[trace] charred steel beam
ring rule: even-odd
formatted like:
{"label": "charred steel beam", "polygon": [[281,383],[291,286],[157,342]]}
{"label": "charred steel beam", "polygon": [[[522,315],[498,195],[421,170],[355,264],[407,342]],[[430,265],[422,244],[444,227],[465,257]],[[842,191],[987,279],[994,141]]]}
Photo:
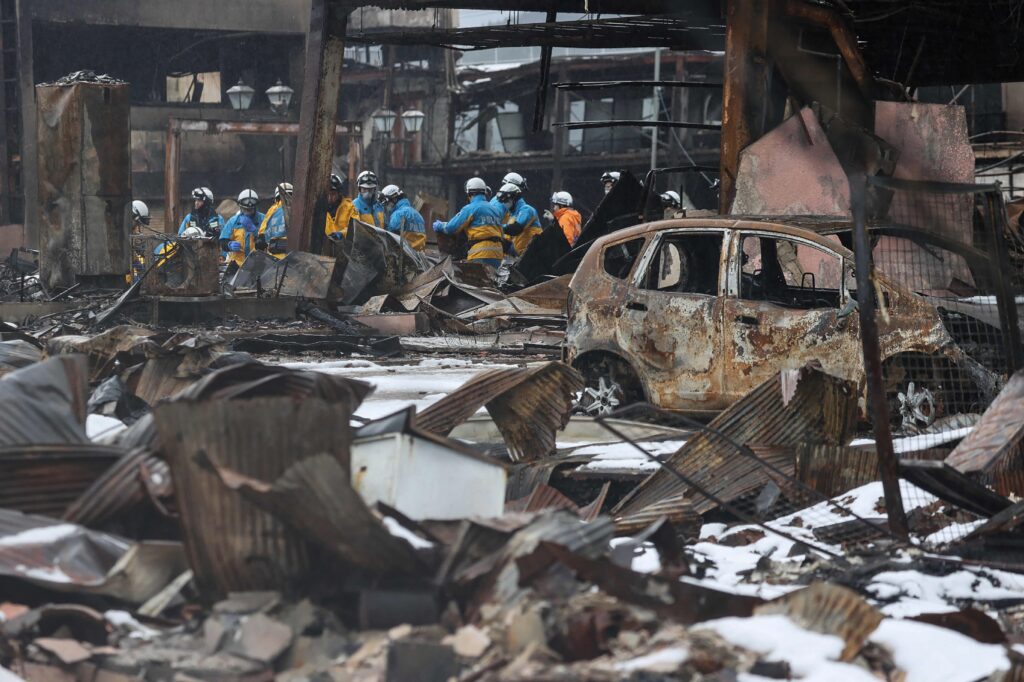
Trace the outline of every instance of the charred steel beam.
{"label": "charred steel beam", "polygon": [[165,199],[164,232],[168,234],[176,233],[179,219],[183,217],[180,213],[180,130],[175,130],[175,119],[169,119],[165,149]]}
{"label": "charred steel beam", "polygon": [[874,269],[872,260],[870,239],[865,225],[867,197],[866,192],[866,177],[862,174],[849,176],[851,204],[854,226],[855,268],[861,339],[868,395],[868,403],[875,439],[875,445],[882,482],[889,529],[896,536],[904,540],[908,539],[909,529],[900,491],[898,461],[893,449],[889,407],[884,384],[875,303]]}
{"label": "charred steel beam", "polygon": [[[547,93],[550,81],[550,71],[553,46],[545,45],[542,49],[540,64],[540,78],[537,86],[532,128],[533,134],[542,131],[547,98]],[[546,16],[546,23],[551,24],[555,23],[557,18],[557,11],[549,10]]]}
{"label": "charred steel beam", "polygon": [[700,81],[655,80],[624,80],[620,81],[567,82],[554,83],[554,87],[560,89],[574,91],[623,88],[628,87],[664,87],[687,88],[707,88],[720,89],[724,87],[722,83]]}
{"label": "charred steel beam", "polygon": [[864,96],[868,99],[872,98],[874,79],[858,46],[856,35],[848,25],[842,21],[835,10],[797,0],[787,0],[785,11],[788,16],[821,26],[829,31],[846,65]]}
{"label": "charred steel beam", "polygon": [[769,99],[770,65],[767,58],[768,35],[768,17],[777,0],[726,0],[726,51],[724,69],[722,133],[720,145],[721,184],[719,203],[720,214],[730,213],[735,191],[735,183],[738,171],[740,152],[762,134],[763,112]]}
{"label": "charred steel beam", "polygon": [[709,124],[678,121],[630,120],[608,120],[604,121],[558,122],[553,125],[570,129],[604,128],[609,127],[648,127],[671,128],[682,128],[704,130],[721,130],[722,126],[715,124]]}
{"label": "charred steel beam", "polygon": [[344,49],[344,39],[349,14],[348,8],[333,0],[312,0],[309,31],[307,37],[300,115],[300,127],[294,177],[295,191],[288,223],[289,250],[308,250],[311,242],[316,203],[328,185],[333,158]]}
{"label": "charred steel beam", "polygon": [[346,38],[352,43],[424,45],[467,50],[529,45],[560,47],[664,47],[677,50],[722,50],[724,46],[724,32],[718,19],[710,20],[704,18],[693,20],[684,15],[629,16],[607,19],[525,24],[505,24],[494,26],[446,29],[442,28],[392,31],[366,31],[349,34]]}

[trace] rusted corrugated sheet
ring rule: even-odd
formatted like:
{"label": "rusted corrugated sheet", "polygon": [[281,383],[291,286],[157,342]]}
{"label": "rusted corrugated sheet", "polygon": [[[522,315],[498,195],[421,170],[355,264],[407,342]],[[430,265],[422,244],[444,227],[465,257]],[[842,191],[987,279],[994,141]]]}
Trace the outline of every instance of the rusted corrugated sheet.
{"label": "rusted corrugated sheet", "polygon": [[290,466],[279,479],[272,482],[253,479],[214,465],[223,483],[262,509],[287,522],[309,540],[329,550],[348,564],[383,574],[395,573],[412,574],[425,570],[409,543],[392,535],[378,518],[373,515],[351,485],[348,473],[335,456],[322,454],[306,458]]}
{"label": "rusted corrugated sheet", "polygon": [[170,486],[170,471],[166,462],[144,447],[125,454],[93,481],[91,485],[67,506],[63,513],[63,519],[89,527],[94,527],[132,508],[145,499],[147,495],[146,479]]}
{"label": "rusted corrugated sheet", "polygon": [[24,512],[58,517],[99,478],[124,455],[124,450],[117,446],[84,443],[72,444],[17,446],[0,448],[0,507]]}
{"label": "rusted corrugated sheet", "polygon": [[615,518],[615,526],[617,535],[625,535],[637,533],[663,518],[667,520],[674,528],[684,530],[688,537],[698,537],[700,529],[703,523],[701,515],[696,512],[692,503],[678,496],[654,503],[628,515]]}
{"label": "rusted corrugated sheet", "polygon": [[808,443],[797,448],[796,469],[795,477],[801,482],[829,498],[835,497],[841,493],[879,479],[877,455],[874,451],[843,446]]}
{"label": "rusted corrugated sheet", "polygon": [[481,406],[485,406],[504,437],[510,457],[513,461],[528,461],[546,456],[554,451],[556,434],[568,421],[576,393],[583,387],[582,378],[574,369],[558,362],[552,362],[526,369],[517,368],[494,370],[478,375],[458,389],[417,415],[416,427],[441,435],[447,435],[456,426],[472,416]]}
{"label": "rusted corrugated sheet", "polygon": [[755,609],[756,614],[783,614],[799,626],[811,631],[840,637],[845,644],[839,660],[850,661],[857,656],[869,637],[883,620],[883,614],[850,588],[823,582],[816,582],[803,589],[786,595]]}
{"label": "rusted corrugated sheet", "polygon": [[0,445],[6,446],[48,444],[89,443],[84,426],[86,414],[88,384],[85,357],[52,358],[6,375],[0,381]]}
{"label": "rusted corrugated sheet", "polygon": [[219,278],[218,263],[221,249],[214,240],[184,239],[167,242],[165,238],[154,236],[133,237],[141,242],[138,247],[144,256],[144,268],[152,268],[142,283],[142,294],[158,296],[209,296],[219,292]]}
{"label": "rusted corrugated sheet", "polygon": [[43,516],[26,515],[16,511],[0,509],[0,574],[24,580],[53,590],[112,596],[133,603],[141,603],[165,587],[168,582],[185,570],[184,555],[180,543],[164,542],[134,543],[118,536],[87,530],[79,526]]}
{"label": "rusted corrugated sheet", "polygon": [[[786,370],[765,382],[728,408],[666,460],[666,464],[719,498],[730,499],[754,490],[770,480],[768,469],[749,456],[742,455],[734,445],[792,448],[803,443],[843,444],[852,434],[856,418],[857,396],[853,385],[809,365],[799,370]],[[718,506],[713,501],[691,489],[663,467],[648,478],[612,511],[617,520],[626,518],[650,505],[678,498],[689,499],[698,513],[703,513]],[[792,390],[792,395],[786,400],[785,389]],[[785,463],[785,454],[776,464]]]}
{"label": "rusted corrugated sheet", "polygon": [[302,458],[323,453],[336,457],[345,468],[349,465],[350,417],[370,388],[364,383],[315,372],[305,372],[254,364],[232,366],[209,374],[173,400],[157,405],[154,414],[164,452],[170,464],[186,550],[198,583],[208,593],[223,594],[231,591],[298,588],[308,580],[310,546],[289,524],[253,505],[239,494],[229,492],[210,466],[214,463],[257,481],[275,481]]}
{"label": "rusted corrugated sheet", "polygon": [[992,486],[1002,495],[1024,496],[1024,371],[1013,375],[971,432],[949,455],[945,462],[963,473],[977,476],[981,481]]}

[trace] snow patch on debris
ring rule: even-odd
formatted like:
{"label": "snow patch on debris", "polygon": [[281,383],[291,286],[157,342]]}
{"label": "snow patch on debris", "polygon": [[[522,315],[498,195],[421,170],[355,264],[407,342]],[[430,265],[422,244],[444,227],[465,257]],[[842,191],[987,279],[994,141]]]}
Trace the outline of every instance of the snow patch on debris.
{"label": "snow patch on debris", "polygon": [[0,665],[0,682],[25,682],[22,678]]}
{"label": "snow patch on debris", "polygon": [[1024,597],[1024,576],[991,569],[972,568],[959,570],[944,576],[927,575],[914,570],[881,572],[874,576],[865,590],[881,601],[905,598],[938,605],[941,610],[957,608],[956,601],[990,601],[1002,599],[1019,599]]}
{"label": "snow patch on debris", "polygon": [[56,524],[49,526],[29,529],[12,535],[0,537],[0,547],[24,545],[44,545],[56,542],[77,532],[80,528],[73,524]]}
{"label": "snow patch on debris", "polygon": [[405,540],[415,549],[425,549],[433,547],[433,543],[417,535],[406,528],[393,518],[385,516],[382,522],[391,535]]}
{"label": "snow patch on debris", "polygon": [[[653,461],[642,454],[632,445],[627,443],[610,444],[585,446],[572,452],[572,456],[583,456],[594,455],[593,459],[579,467],[578,471],[599,471],[611,469],[618,470],[653,471],[661,468],[659,462]],[[660,459],[667,455],[677,452],[686,441],[683,440],[638,443],[646,452]]]}
{"label": "snow patch on debris", "polygon": [[1010,666],[1005,647],[998,645],[981,643],[955,631],[934,625],[914,621],[885,619],[870,637],[871,641],[884,647],[890,651],[897,666],[907,674],[905,682],[959,682],[985,678],[994,672],[1008,670]]}
{"label": "snow patch on debris", "polygon": [[114,610],[109,610],[104,612],[104,617],[106,621],[115,627],[128,631],[130,638],[144,640],[148,641],[160,635],[160,631],[144,625],[135,618],[128,611]]}
{"label": "snow patch on debris", "polygon": [[86,432],[88,437],[92,440],[96,440],[102,437],[108,437],[126,429],[127,427],[123,422],[115,418],[103,415],[95,414],[91,414],[87,416],[86,425]]}
{"label": "snow patch on debris", "polygon": [[724,618],[706,622],[697,628],[711,630],[730,643],[756,652],[769,661],[783,661],[788,662],[795,677],[804,681],[814,680],[822,682],[876,682],[876,678],[866,671],[855,666],[839,662],[838,659],[844,647],[844,641],[837,636],[811,632],[796,625],[785,615],[760,615],[747,618]]}
{"label": "snow patch on debris", "polygon": [[618,662],[614,665],[614,669],[619,672],[628,673],[643,671],[655,673],[669,673],[674,671],[688,659],[689,653],[685,647],[669,647],[635,658]]}

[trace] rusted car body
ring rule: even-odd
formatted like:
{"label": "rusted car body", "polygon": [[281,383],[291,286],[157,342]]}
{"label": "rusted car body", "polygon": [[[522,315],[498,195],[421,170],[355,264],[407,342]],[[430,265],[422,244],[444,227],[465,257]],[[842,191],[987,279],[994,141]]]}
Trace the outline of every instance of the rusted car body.
{"label": "rusted car body", "polygon": [[[800,367],[816,359],[827,373],[864,384],[852,253],[832,237],[783,223],[722,217],[672,220],[638,225],[601,238],[587,253],[570,284],[565,359],[584,373],[589,385],[621,394],[610,398],[612,408],[624,398],[647,401],[662,408],[706,414],[724,409],[781,369]],[[968,402],[994,390],[983,369],[964,355],[950,337],[935,306],[879,274],[875,298],[884,312],[880,317],[880,342],[892,393],[906,392],[910,382],[934,392],[969,383],[974,386]]]}

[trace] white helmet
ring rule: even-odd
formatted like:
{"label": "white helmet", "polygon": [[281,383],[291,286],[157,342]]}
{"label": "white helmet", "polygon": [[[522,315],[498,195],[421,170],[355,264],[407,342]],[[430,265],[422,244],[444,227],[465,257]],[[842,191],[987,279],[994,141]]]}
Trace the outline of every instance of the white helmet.
{"label": "white helmet", "polygon": [[405,195],[398,186],[392,184],[384,187],[381,191],[382,196],[387,200],[396,200]]}
{"label": "white helmet", "polygon": [[608,182],[617,183],[621,177],[621,173],[617,171],[606,171],[601,177],[601,183]]}
{"label": "white helmet", "polygon": [[[502,185],[503,187],[508,184],[514,185],[523,191],[528,190],[526,178],[516,172],[509,172],[502,180]],[[500,188],[498,192],[502,191]]]}
{"label": "white helmet", "polygon": [[259,198],[256,192],[251,189],[245,189],[237,196],[237,202],[242,208],[252,209],[256,207]]}
{"label": "white helmet", "polygon": [[149,225],[150,221],[150,213],[147,205],[140,200],[134,200],[132,203],[132,211],[133,219],[144,225]]}
{"label": "white helmet", "polygon": [[569,207],[573,207],[573,199],[570,193],[563,191],[558,191],[553,194],[551,198],[551,204]]}
{"label": "white helmet", "polygon": [[282,193],[291,196],[293,193],[293,185],[287,182],[283,182],[278,184],[275,188],[275,199],[277,200],[281,199]]}
{"label": "white helmet", "polygon": [[357,177],[357,186],[360,188],[376,188],[378,185],[378,179],[376,175],[373,171],[366,170],[360,173]]}
{"label": "white helmet", "polygon": [[205,187],[198,187],[193,189],[191,194],[193,199],[205,201],[211,208],[214,201],[214,196],[211,189]]}
{"label": "white helmet", "polygon": [[490,191],[484,180],[478,177],[473,177],[466,181],[465,186],[465,191],[467,195],[488,194]]}
{"label": "white helmet", "polygon": [[510,199],[514,199],[520,196],[522,191],[519,185],[509,182],[502,185],[497,194],[498,200],[504,202]]}
{"label": "white helmet", "polygon": [[203,230],[199,227],[194,225],[188,227],[184,230],[180,236],[185,239],[200,239],[206,236]]}
{"label": "white helmet", "polygon": [[681,199],[678,193],[670,190],[665,192],[660,195],[662,203],[665,207],[680,208],[681,206]]}

